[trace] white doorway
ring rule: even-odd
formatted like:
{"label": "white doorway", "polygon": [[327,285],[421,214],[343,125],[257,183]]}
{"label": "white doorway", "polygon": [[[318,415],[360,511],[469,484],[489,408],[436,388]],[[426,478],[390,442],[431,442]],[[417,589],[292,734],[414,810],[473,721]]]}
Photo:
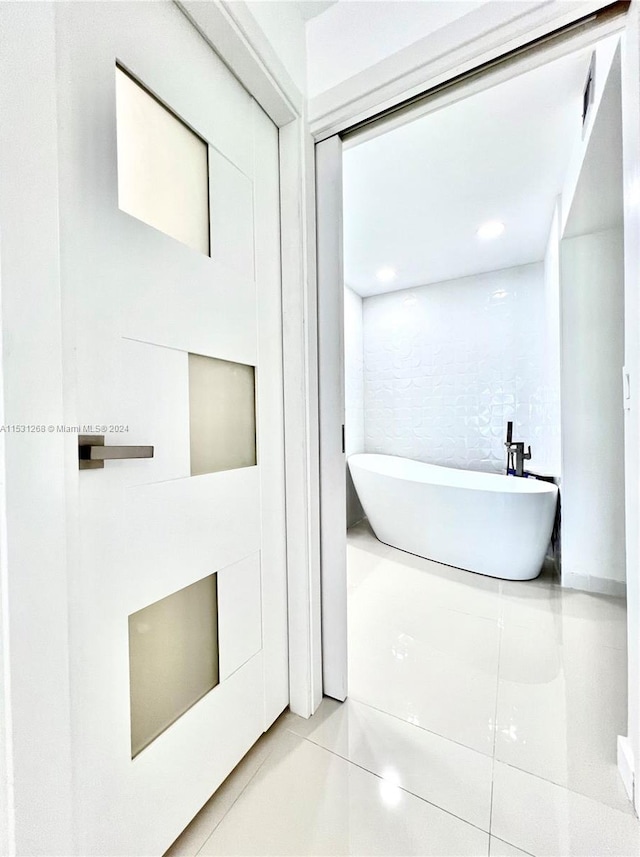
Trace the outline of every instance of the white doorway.
{"label": "white doorway", "polygon": [[[610,579],[610,583],[606,582],[603,584],[603,588],[599,591],[606,591],[611,595],[623,593],[624,586],[618,586],[618,579],[614,571]],[[387,124],[386,127],[389,128],[406,126],[406,122],[408,121],[407,114],[404,115],[400,114],[395,118],[390,118],[386,120]],[[627,559],[630,564],[631,568],[634,554],[634,535],[627,532]],[[364,128],[359,130],[358,134],[362,135],[360,139],[365,139],[368,132],[370,139],[374,139],[378,134],[382,133],[382,125],[377,128],[373,125],[369,131]],[[385,166],[381,164],[381,171],[383,178],[380,179],[382,183],[389,175],[389,181],[393,182],[392,169],[392,165],[390,161]],[[393,261],[377,260],[375,265],[372,264],[371,269],[371,275],[373,276],[376,270],[384,269],[385,266],[393,267]],[[627,460],[627,480],[633,480],[636,474],[633,470],[633,464],[634,458],[627,455],[626,462]],[[630,441],[634,436],[633,423],[627,417],[626,440],[628,446]],[[633,511],[633,505],[628,503],[627,506],[627,522],[635,529]],[[626,305],[627,315],[627,326],[632,323],[633,316],[631,312],[633,305],[629,303],[629,296],[627,295],[627,301]],[[440,103],[438,103],[438,96],[435,96],[435,105],[434,109],[439,108],[446,110],[446,97],[440,95]],[[624,534],[618,533],[615,538],[616,544],[620,550],[624,544]],[[611,739],[610,753],[615,757],[616,734],[612,734]],[[336,533],[333,540],[334,546],[335,553],[342,547],[339,544],[340,534]],[[333,570],[339,567],[335,564],[328,569],[323,564],[323,575],[331,575]],[[356,145],[356,138],[355,135],[350,141],[348,137],[345,138],[345,142],[346,146],[352,145],[351,141]],[[348,400],[346,404],[347,418],[347,427],[346,434],[349,439],[349,434],[348,418],[349,410],[349,404]],[[622,442],[620,438],[620,443],[613,444],[619,455],[621,455],[621,451],[620,447]],[[344,660],[343,657],[340,661],[336,662],[336,669],[343,668]],[[617,386],[617,394],[621,404],[622,396],[620,390],[620,386]],[[344,597],[346,602],[347,597],[346,593],[347,591],[346,580],[343,590],[345,594]],[[593,590],[598,591],[597,582],[593,580]],[[384,246],[384,236],[380,236],[379,244]],[[327,145],[327,143],[323,143],[318,146],[319,155],[322,147]],[[635,585],[635,581],[631,580],[629,585],[632,590]],[[341,614],[347,611],[342,604],[340,607]],[[585,585],[584,579],[582,582],[582,588],[589,588],[589,584]],[[584,71],[588,71],[588,56],[587,58]],[[501,435],[499,442],[501,448],[504,439]],[[624,487],[621,487],[622,483],[618,486],[623,494],[624,492]],[[583,83],[586,79],[586,72],[583,76],[581,71],[581,77],[583,77]],[[323,225],[321,220],[320,229],[320,234],[322,234]],[[453,279],[455,275],[450,275],[452,276],[442,278],[445,279]],[[430,236],[425,237],[425,245],[428,241]],[[567,218],[569,209],[564,212],[566,218]],[[410,294],[410,290],[405,292],[405,297]],[[329,419],[327,415],[325,415],[322,420],[327,420]],[[576,580],[575,585],[580,586],[580,582]],[[547,232],[551,224],[550,221],[547,225]],[[348,286],[349,283],[348,276],[345,279]],[[321,164],[322,162],[319,156],[318,163]],[[393,309],[389,309],[389,313],[393,313]],[[335,186],[335,177],[333,180],[333,186]],[[389,450],[378,450],[385,452],[389,452]],[[605,590],[604,586],[609,586],[609,588]],[[325,664],[325,675],[327,671],[327,668]],[[635,572],[631,571],[632,578]],[[545,61],[549,60],[551,57],[547,57]],[[409,455],[406,457],[419,457]],[[331,553],[332,558],[336,555]],[[501,267],[507,267],[507,265],[502,265]],[[320,285],[322,290],[322,279]],[[631,706],[633,709],[633,702],[631,702]],[[586,45],[589,42],[582,42]],[[407,288],[407,284],[405,284],[404,288]],[[560,379],[558,378],[558,384],[560,383]],[[631,624],[634,621],[632,617]],[[628,199],[626,203],[628,207]],[[327,294],[326,290],[323,294]],[[333,422],[337,422],[336,418]],[[347,447],[348,445],[348,440],[347,439]],[[634,728],[631,725],[630,728]],[[336,241],[335,237],[333,240]],[[603,82],[601,78],[601,83]],[[335,166],[333,168],[335,171]]]}

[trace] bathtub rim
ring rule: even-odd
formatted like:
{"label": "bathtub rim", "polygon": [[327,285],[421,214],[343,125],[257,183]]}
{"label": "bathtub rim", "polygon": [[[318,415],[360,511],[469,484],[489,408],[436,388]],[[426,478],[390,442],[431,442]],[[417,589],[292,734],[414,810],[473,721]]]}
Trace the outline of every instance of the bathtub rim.
{"label": "bathtub rim", "polygon": [[[553,494],[557,497],[559,488],[555,483],[533,477],[527,478],[508,476],[504,474],[454,468],[399,456],[380,453],[353,453],[346,459],[350,469],[352,465],[380,476],[420,484],[430,484],[455,489],[520,495],[543,494]],[[381,463],[399,462],[403,466],[410,465],[417,473],[398,472],[367,465],[365,460],[371,465],[374,459]],[[430,470],[434,478],[429,479],[427,474]],[[459,478],[451,478],[455,473]]]}

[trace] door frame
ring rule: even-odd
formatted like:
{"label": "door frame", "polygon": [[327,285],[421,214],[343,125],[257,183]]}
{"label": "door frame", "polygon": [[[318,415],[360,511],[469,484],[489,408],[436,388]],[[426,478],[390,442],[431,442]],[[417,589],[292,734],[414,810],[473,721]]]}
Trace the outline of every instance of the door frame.
{"label": "door frame", "polygon": [[343,142],[337,134],[316,144],[318,293],[318,334],[320,441],[320,509],[323,694],[343,702],[347,695],[348,664],[347,651],[346,504],[344,343],[343,209],[342,162]]}
{"label": "door frame", "polygon": [[[386,86],[377,87],[378,109],[371,107],[371,93],[350,105],[351,122],[339,109],[315,124],[316,156],[319,321],[320,325],[319,372],[330,392],[320,399],[320,493],[333,497],[333,503],[321,506],[321,571],[323,592],[322,637],[324,686],[326,695],[343,700],[348,692],[347,657],[347,587],[344,554],[346,547],[346,505],[343,491],[335,492],[336,472],[345,471],[345,456],[321,437],[336,435],[344,418],[344,398],[336,395],[344,369],[343,333],[335,334],[335,318],[342,326],[342,200],[335,190],[342,187],[342,151],[350,133],[358,124],[371,122],[370,130],[360,131],[359,141],[369,132],[374,137],[381,122],[387,130],[406,120],[406,113],[385,115],[416,95],[415,78],[406,78],[412,84],[388,103]],[[625,358],[630,387],[625,432],[626,532],[629,669],[628,673],[628,736],[618,737],[618,767],[636,813],[640,813],[640,790],[634,789],[634,759],[640,759],[640,573],[640,416],[640,349],[636,345],[640,306],[638,275],[640,261],[640,0],[632,0],[625,16],[605,17],[601,23],[567,32],[566,42],[573,51],[583,39],[591,39],[597,27],[598,37],[620,33],[622,46],[625,256]],[[422,81],[421,93],[436,90],[423,110],[438,109],[459,99],[461,90],[467,95],[512,76],[508,64],[484,71],[481,67],[500,58],[491,48],[476,55],[475,70],[484,72],[478,77],[470,67],[468,80],[458,83],[458,75],[448,74],[452,88],[443,74]],[[548,35],[570,22],[559,17],[547,27]],[[542,47],[543,63],[553,59],[552,50]],[[540,60],[525,54],[525,64],[540,65]],[[531,33],[516,46],[516,50],[531,42]],[[603,2],[595,6],[605,9],[612,4]]]}

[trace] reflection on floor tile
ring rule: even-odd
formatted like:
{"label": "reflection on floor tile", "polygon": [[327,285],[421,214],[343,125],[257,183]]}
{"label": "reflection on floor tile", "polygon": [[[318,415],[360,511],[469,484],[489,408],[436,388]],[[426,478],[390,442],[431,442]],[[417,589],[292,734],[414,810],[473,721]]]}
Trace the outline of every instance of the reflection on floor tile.
{"label": "reflection on floor tile", "polygon": [[608,854],[623,857],[640,854],[640,827],[635,816],[617,810],[570,790],[501,763],[495,762],[492,819],[492,834],[510,842],[539,857],[566,857],[603,857]]}
{"label": "reflection on floor tile", "polygon": [[396,578],[402,597],[393,599],[385,594],[378,596],[373,575],[358,591],[357,604],[349,604],[349,691],[351,697],[481,752],[491,753],[494,739],[493,722],[495,711],[500,629],[497,621],[434,606],[418,586],[401,589],[402,576]]}
{"label": "reflection on floor tile", "polygon": [[594,646],[588,639],[580,640],[572,635],[561,643],[543,630],[508,626],[503,631],[498,695],[496,753],[497,759],[630,813],[632,809],[617,771],[615,735],[626,734],[626,659],[623,650]]}
{"label": "reflection on floor tile", "polygon": [[311,742],[290,733],[284,737],[200,851],[201,855],[339,855],[478,855],[487,853],[488,840],[487,834],[403,790],[394,780],[375,776]]}
{"label": "reflection on floor tile", "polygon": [[473,855],[481,857],[640,855],[640,827],[625,794],[616,767],[616,738],[626,732],[626,610],[622,600],[561,589],[548,569],[536,581],[514,582],[485,578],[409,555],[377,542],[365,522],[350,531],[348,540],[349,698],[343,705],[327,698],[309,721],[287,712],[257,744],[171,849],[171,857],[228,854],[370,854]]}
{"label": "reflection on floor tile", "polygon": [[489,826],[492,772],[492,762],[489,757],[384,713],[350,699],[342,704],[326,698],[315,716],[308,720],[290,715],[287,725],[289,729],[367,770],[392,781],[404,789],[487,831]]}

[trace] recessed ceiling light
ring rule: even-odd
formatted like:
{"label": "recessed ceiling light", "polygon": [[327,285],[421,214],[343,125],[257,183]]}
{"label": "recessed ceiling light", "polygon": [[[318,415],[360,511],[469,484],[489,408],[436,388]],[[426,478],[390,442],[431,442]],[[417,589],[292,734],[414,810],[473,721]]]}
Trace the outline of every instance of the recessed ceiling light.
{"label": "recessed ceiling light", "polygon": [[505,230],[505,226],[503,222],[495,220],[489,221],[480,226],[477,232],[478,237],[484,240],[490,240],[499,237]]}
{"label": "recessed ceiling light", "polygon": [[393,268],[389,267],[383,267],[377,271],[376,275],[377,279],[381,282],[387,283],[393,281],[396,277],[396,272]]}

